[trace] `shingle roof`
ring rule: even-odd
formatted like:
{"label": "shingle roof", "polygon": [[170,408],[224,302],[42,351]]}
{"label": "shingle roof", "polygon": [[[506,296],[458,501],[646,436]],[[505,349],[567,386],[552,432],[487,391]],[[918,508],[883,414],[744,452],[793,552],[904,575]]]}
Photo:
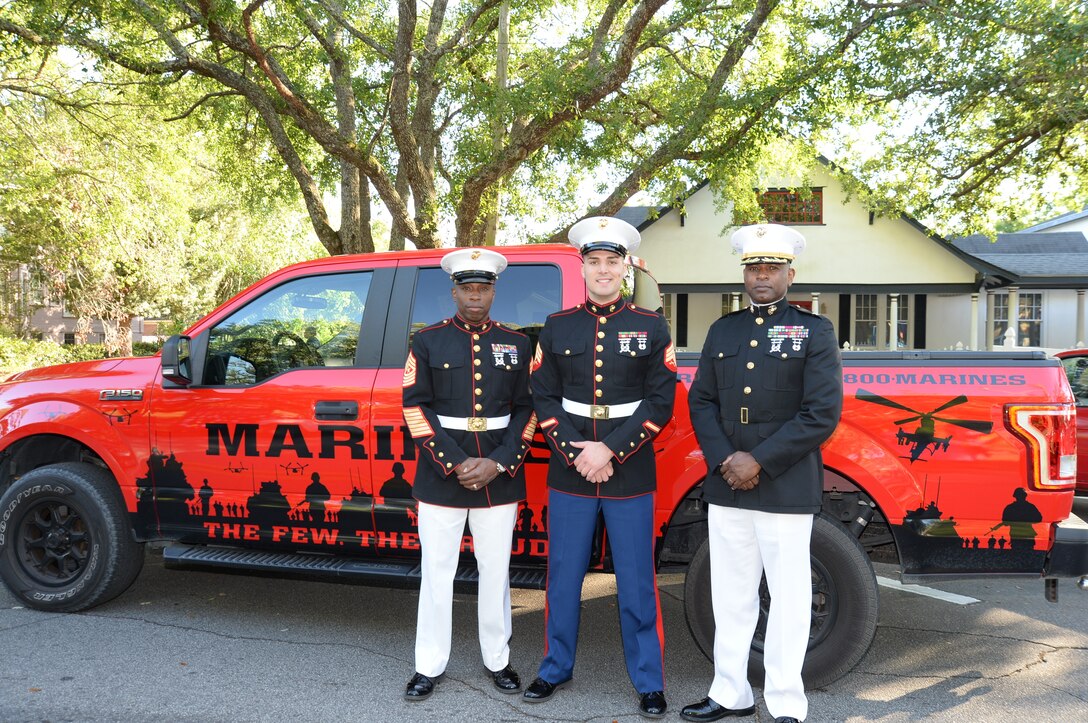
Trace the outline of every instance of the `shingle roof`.
{"label": "shingle roof", "polygon": [[1082,232],[1059,232],[1043,234],[1026,232],[999,235],[992,243],[986,236],[976,235],[951,240],[954,246],[976,258],[1009,271],[1018,276],[1020,281],[1065,279],[1070,281],[1088,279],[1088,240]]}

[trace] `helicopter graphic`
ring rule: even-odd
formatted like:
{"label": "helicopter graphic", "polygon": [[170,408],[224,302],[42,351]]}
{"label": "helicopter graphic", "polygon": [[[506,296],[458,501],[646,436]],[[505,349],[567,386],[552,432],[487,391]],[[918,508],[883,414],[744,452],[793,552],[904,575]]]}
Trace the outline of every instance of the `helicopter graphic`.
{"label": "helicopter graphic", "polygon": [[295,475],[301,475],[305,469],[310,465],[305,465],[295,462],[284,465],[279,465],[279,467],[283,469],[288,476]]}
{"label": "helicopter graphic", "polygon": [[130,410],[126,408],[114,408],[107,411],[100,411],[108,420],[111,425],[118,424],[131,424],[131,418],[135,415],[139,413],[139,410]]}
{"label": "helicopter graphic", "polygon": [[[909,455],[902,456],[912,463],[920,459],[928,449],[931,457],[938,451],[947,451],[953,436],[937,437],[935,430],[935,423],[940,422],[987,434],[992,431],[992,421],[952,419],[936,416],[940,412],[968,401],[966,396],[960,395],[927,412],[921,412],[870,391],[858,389],[855,396],[858,400],[905,411],[914,415],[892,422],[900,426],[896,434],[897,443],[901,446],[909,446]],[[913,432],[905,430],[902,425],[909,424],[917,419],[919,423]]]}
{"label": "helicopter graphic", "polygon": [[248,468],[240,465],[236,466],[232,463],[229,463],[225,470],[232,473],[240,473],[244,471],[248,470]]}

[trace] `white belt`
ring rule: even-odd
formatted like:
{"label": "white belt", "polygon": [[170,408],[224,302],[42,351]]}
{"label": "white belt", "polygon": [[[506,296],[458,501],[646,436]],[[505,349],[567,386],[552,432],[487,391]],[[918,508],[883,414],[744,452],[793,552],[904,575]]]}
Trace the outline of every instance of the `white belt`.
{"label": "white belt", "polygon": [[438,415],[439,423],[443,428],[477,432],[502,429],[509,425],[511,414],[499,417],[470,417],[466,418],[458,417],[450,417]]}
{"label": "white belt", "polygon": [[580,416],[595,419],[621,418],[632,416],[643,400],[621,404],[608,405],[586,404],[575,402],[566,398],[562,398],[562,408],[568,412]]}

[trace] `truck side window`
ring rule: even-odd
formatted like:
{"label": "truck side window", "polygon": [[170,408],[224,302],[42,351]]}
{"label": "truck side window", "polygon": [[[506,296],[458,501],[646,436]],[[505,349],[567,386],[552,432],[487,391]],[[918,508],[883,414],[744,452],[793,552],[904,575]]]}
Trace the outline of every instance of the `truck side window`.
{"label": "truck side window", "polygon": [[210,330],[203,383],[207,385],[243,386],[258,383],[276,374],[293,368],[347,366],[354,364],[361,323],[373,272],[351,272],[294,279],[272,289],[239,309]]}
{"label": "truck side window", "polygon": [[[548,264],[511,264],[500,276],[497,283],[495,300],[490,315],[492,319],[528,335],[534,350],[538,336],[548,315],[560,310],[562,282],[558,267]],[[422,268],[419,273],[412,305],[409,344],[418,330],[455,314],[456,310],[451,294],[451,281],[448,275],[439,268]]]}
{"label": "truck side window", "polygon": [[1070,357],[1061,360],[1078,406],[1088,406],[1088,357]]}

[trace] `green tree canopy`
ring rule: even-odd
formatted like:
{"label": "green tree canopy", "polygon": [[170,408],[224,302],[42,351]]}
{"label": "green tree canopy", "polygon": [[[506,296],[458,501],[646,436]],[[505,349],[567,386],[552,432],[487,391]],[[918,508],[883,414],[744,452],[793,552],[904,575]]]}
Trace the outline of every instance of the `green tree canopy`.
{"label": "green tree canopy", "polygon": [[[593,0],[575,3],[551,0],[389,1],[365,0],[133,0],[128,3],[15,0],[6,4],[0,22],[6,53],[32,57],[70,46],[144,84],[167,117],[184,118],[195,127],[235,133],[253,166],[285,169],[299,189],[316,235],[331,253],[373,250],[371,198],[389,215],[395,248],[404,237],[429,248],[451,234],[459,245],[480,244],[499,205],[512,230],[524,219],[549,220],[554,239],[579,216],[614,213],[637,193],[672,204],[703,179],[750,216],[760,169],[770,162],[773,140],[789,136],[814,151],[829,145],[875,208],[932,217],[947,231],[970,228],[1006,200],[1001,182],[1016,173],[1037,201],[1044,177],[1064,178],[1067,196],[1085,198],[1085,3],[1065,0],[860,1],[856,0]],[[326,205],[330,189],[340,205],[338,226]],[[283,187],[279,172],[269,174],[271,190]],[[846,128],[863,131],[851,145]]]}
{"label": "green tree canopy", "polygon": [[264,274],[285,263],[325,252],[316,242],[309,241],[304,217],[284,210],[285,203],[267,203],[260,209],[245,204],[203,139],[184,126],[148,122],[148,101],[133,89],[103,77],[93,84],[79,80],[79,70],[52,59],[40,66],[6,67],[0,90],[0,260],[4,265],[29,264],[49,281],[51,295],[64,297],[67,308],[87,326],[92,318],[104,321],[107,347],[115,353],[131,351],[130,323],[137,316],[169,316],[182,323],[192,320]]}

